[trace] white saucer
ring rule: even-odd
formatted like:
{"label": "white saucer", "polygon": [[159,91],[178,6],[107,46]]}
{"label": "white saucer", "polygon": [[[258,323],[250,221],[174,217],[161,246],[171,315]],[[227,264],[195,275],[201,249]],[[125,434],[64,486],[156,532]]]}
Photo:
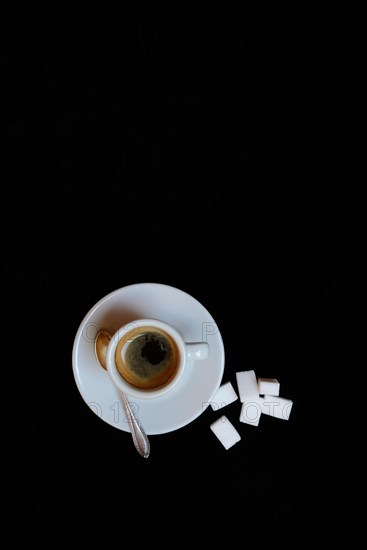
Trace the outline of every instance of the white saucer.
{"label": "white saucer", "polygon": [[223,342],[219,329],[210,313],[192,296],[174,287],[156,283],[139,283],[123,287],[109,294],[96,303],[86,315],[80,325],[74,340],[72,355],[72,363],[75,380],[82,397],[91,410],[102,420],[116,428],[128,432],[129,428],[123,409],[121,399],[107,372],[98,363],[94,349],[94,339],[98,330],[105,329],[112,334],[120,326],[137,318],[156,318],[172,324],[182,335],[186,342],[207,341],[210,347],[209,358],[189,363],[181,382],[169,393],[155,400],[147,400],[129,399],[137,416],[148,435],[168,433],[185,426],[201,415],[207,407],[222,381],[225,357]]}

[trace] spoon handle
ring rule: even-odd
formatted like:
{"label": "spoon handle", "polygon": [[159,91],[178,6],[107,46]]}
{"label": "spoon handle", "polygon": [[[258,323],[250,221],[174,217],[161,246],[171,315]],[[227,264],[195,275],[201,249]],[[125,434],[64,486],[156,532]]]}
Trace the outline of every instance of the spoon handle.
{"label": "spoon handle", "polygon": [[144,430],[141,426],[134,414],[127,397],[122,391],[121,394],[127,420],[128,420],[133,440],[136,448],[140,455],[145,458],[149,457],[150,451],[150,443],[147,435]]}

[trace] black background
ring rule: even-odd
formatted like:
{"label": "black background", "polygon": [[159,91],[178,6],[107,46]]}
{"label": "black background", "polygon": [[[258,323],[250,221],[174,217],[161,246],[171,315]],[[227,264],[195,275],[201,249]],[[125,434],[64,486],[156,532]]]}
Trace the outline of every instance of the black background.
{"label": "black background", "polygon": [[[350,199],[362,161],[358,134],[366,114],[362,85],[366,74],[360,56],[363,44],[359,12],[326,11],[263,6],[240,9],[227,2],[182,3],[142,2],[26,6],[3,14],[3,86],[2,117],[7,147],[2,157],[12,166],[5,186],[11,193],[12,225],[2,233],[8,257],[3,269],[17,289],[20,307],[12,308],[7,321],[16,332],[25,321],[42,342],[21,352],[31,386],[18,393],[19,445],[7,447],[7,456],[18,467],[13,477],[18,504],[30,492],[32,529],[11,534],[23,540],[104,543],[114,540],[120,545],[174,543],[291,543],[330,541],[353,542],[358,524],[356,499],[360,462],[353,435],[356,376],[346,335],[362,306],[356,304],[348,276],[350,245],[347,235],[358,216],[360,203]],[[226,356],[224,380],[236,384],[235,371],[254,369],[258,375],[278,378],[282,395],[294,401],[289,422],[263,416],[258,428],[238,423],[239,406],[236,402],[219,412],[208,409],[190,425],[165,435],[151,436],[151,456],[145,460],[136,453],[130,437],[100,420],[83,401],[73,379],[71,356],[74,336],[85,314],[103,296],[121,287],[140,282],[158,282],[180,288],[200,301],[214,317],[222,333]],[[242,440],[226,451],[208,426],[224,412],[242,435]],[[31,443],[24,448],[22,436],[32,417]],[[6,247],[9,232],[15,235],[15,246]],[[18,369],[10,371],[12,383],[19,383]]]}

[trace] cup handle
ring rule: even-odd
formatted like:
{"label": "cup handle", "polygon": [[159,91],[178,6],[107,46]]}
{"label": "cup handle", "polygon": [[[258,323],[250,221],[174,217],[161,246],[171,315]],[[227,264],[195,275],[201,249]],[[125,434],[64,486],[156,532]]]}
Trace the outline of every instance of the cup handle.
{"label": "cup handle", "polygon": [[209,347],[208,343],[204,342],[189,343],[185,342],[187,357],[188,360],[198,360],[205,359],[209,357]]}

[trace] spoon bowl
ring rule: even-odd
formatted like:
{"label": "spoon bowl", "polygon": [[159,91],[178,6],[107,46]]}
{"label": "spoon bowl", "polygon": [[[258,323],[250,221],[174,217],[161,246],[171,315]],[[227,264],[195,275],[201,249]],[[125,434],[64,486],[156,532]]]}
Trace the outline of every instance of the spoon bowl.
{"label": "spoon bowl", "polygon": [[101,366],[107,371],[106,360],[106,352],[110,339],[110,334],[103,330],[98,332],[98,333],[95,339],[95,353],[98,360]]}

